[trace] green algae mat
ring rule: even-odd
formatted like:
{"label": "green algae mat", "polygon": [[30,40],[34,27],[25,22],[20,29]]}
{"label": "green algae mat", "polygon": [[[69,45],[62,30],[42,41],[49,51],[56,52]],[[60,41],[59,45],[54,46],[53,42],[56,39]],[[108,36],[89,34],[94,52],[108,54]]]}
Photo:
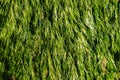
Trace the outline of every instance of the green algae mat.
{"label": "green algae mat", "polygon": [[120,80],[120,1],[116,0],[0,0],[0,80]]}

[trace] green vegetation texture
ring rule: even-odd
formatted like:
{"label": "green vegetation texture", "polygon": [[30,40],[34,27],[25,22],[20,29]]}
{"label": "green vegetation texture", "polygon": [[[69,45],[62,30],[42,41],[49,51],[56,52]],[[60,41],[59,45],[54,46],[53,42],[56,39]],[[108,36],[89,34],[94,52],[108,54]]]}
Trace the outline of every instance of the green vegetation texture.
{"label": "green vegetation texture", "polygon": [[118,0],[0,0],[0,80],[120,80],[120,5]]}

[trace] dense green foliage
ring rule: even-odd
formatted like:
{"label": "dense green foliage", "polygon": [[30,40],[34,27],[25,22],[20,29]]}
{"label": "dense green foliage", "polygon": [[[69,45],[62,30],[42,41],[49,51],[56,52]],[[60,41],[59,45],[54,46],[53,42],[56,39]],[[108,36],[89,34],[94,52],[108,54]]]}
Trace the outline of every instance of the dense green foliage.
{"label": "dense green foliage", "polygon": [[116,80],[120,79],[120,13],[120,9],[119,4],[117,0],[0,0],[0,80],[58,80]]}

